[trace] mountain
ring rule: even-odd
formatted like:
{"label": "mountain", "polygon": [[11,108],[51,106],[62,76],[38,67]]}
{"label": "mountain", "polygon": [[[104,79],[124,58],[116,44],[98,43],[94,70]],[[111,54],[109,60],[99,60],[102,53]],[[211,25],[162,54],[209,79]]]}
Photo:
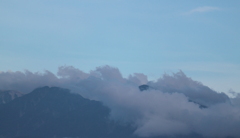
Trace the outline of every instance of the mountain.
{"label": "mountain", "polygon": [[57,138],[70,137],[93,138],[132,138],[135,136],[132,135],[134,130],[131,126],[127,125],[120,125],[113,121],[109,119],[109,115],[110,111],[108,107],[103,106],[101,102],[86,99],[79,95],[70,93],[69,90],[56,87],[44,87],[35,89],[33,92],[24,95],[13,100],[5,104],[0,104],[0,138],[18,138],[22,137],[35,138],[39,137],[44,138]]}
{"label": "mountain", "polygon": [[21,92],[10,90],[0,90],[0,104],[4,104],[9,102],[16,98],[21,97],[23,94]]}
{"label": "mountain", "polygon": [[200,109],[208,108],[208,106],[204,105],[189,99],[189,100],[187,101],[192,102],[198,105]]}
{"label": "mountain", "polygon": [[[48,87],[44,87],[38,88],[31,92],[31,93],[16,97],[8,102],[4,104],[0,104],[0,138],[140,138],[134,134],[135,128],[129,124],[123,124],[109,119],[110,112],[109,108],[105,106],[100,102],[83,98],[81,95],[77,94],[70,93],[69,90],[57,87]],[[202,136],[195,134],[188,135],[166,136],[147,137],[150,138],[189,138],[193,137],[198,138],[202,138]]]}
{"label": "mountain", "polygon": [[[153,88],[148,85],[144,84],[142,85],[140,85],[139,88],[140,91],[145,91],[153,89]],[[208,106],[201,104],[190,99],[187,101],[192,102],[198,105],[200,109],[208,108]]]}
{"label": "mountain", "polygon": [[140,84],[139,89],[140,91],[144,91],[149,89],[149,86],[145,84],[141,85]]}

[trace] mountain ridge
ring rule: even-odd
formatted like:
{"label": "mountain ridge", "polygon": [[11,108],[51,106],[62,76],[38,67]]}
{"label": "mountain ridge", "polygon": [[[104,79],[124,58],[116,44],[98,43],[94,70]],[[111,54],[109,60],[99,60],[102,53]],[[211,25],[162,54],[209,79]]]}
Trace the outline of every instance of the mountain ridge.
{"label": "mountain ridge", "polygon": [[121,126],[109,119],[109,108],[103,106],[101,102],[91,100],[83,98],[80,94],[72,94],[69,90],[57,87],[52,87],[44,86],[46,87],[37,88],[32,92],[21,97],[17,98],[10,102],[1,106],[0,107],[0,136],[5,137],[39,137],[50,138],[55,137],[59,138],[66,137],[86,137],[90,138],[97,137],[101,138],[122,137],[132,137],[133,129],[129,129],[130,127]]}

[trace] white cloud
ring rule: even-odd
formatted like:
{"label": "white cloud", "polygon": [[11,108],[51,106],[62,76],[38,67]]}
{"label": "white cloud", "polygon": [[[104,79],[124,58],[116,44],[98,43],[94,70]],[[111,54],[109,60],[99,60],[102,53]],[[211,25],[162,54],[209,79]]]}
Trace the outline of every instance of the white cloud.
{"label": "white cloud", "polygon": [[204,7],[199,7],[191,10],[185,13],[186,14],[202,13],[214,11],[220,10],[220,8],[216,7],[206,6],[202,6]]}

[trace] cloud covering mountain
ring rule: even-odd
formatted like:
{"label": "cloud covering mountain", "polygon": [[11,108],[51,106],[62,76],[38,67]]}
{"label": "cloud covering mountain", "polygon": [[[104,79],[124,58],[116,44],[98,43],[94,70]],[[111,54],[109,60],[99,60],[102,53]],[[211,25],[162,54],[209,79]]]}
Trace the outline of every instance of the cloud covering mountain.
{"label": "cloud covering mountain", "polygon": [[[117,121],[131,123],[137,128],[134,133],[139,136],[170,136],[183,135],[198,134],[204,137],[225,137],[229,136],[240,137],[240,100],[239,96],[230,99],[226,94],[217,92],[204,85],[199,82],[193,80],[180,71],[171,75],[165,74],[156,81],[148,81],[147,76],[140,73],[135,73],[127,78],[123,78],[119,70],[109,66],[98,67],[88,73],[86,73],[78,69],[71,66],[63,66],[59,68],[57,75],[55,75],[51,72],[47,71],[43,73],[34,73],[29,71],[21,72],[0,72],[0,89],[12,90],[16,90],[27,93],[40,86],[57,86],[70,89],[72,92],[81,94],[83,97],[95,100],[100,101],[111,109],[111,118]],[[146,84],[152,88],[145,91],[139,91],[138,85]],[[199,103],[208,107],[203,109],[199,108]]]}

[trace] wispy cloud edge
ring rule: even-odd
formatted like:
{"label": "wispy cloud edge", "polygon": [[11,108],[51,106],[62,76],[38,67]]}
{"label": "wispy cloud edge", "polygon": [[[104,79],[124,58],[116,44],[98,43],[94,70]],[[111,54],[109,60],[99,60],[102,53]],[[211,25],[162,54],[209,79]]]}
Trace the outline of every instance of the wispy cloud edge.
{"label": "wispy cloud edge", "polygon": [[185,14],[189,14],[200,13],[204,13],[214,11],[220,10],[222,8],[210,6],[201,6],[203,7],[198,7],[193,9],[189,11],[184,13]]}

